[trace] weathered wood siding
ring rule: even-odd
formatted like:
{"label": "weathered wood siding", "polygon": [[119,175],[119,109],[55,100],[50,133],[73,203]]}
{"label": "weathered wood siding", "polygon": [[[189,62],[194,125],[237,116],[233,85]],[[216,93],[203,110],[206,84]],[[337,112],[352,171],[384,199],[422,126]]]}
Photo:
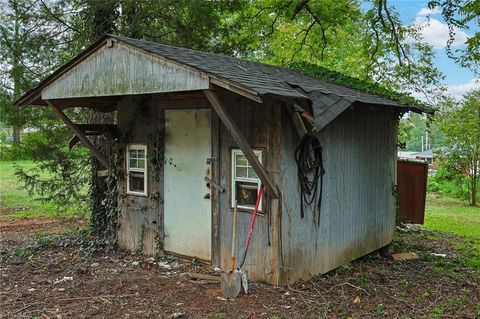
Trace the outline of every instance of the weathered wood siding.
{"label": "weathered wood siding", "polygon": [[281,157],[282,183],[282,234],[283,280],[291,282],[301,278],[308,278],[314,274],[327,272],[390,243],[393,236],[395,221],[395,199],[393,194],[396,166],[396,138],[397,128],[396,115],[388,108],[371,108],[359,106],[354,109],[347,110],[317,134],[323,149],[325,171],[320,226],[316,227],[311,210],[307,210],[305,219],[300,219],[300,196],[294,152],[300,141],[289,117],[284,116],[283,121],[284,125]]}
{"label": "weathered wood siding", "polygon": [[[222,95],[222,99],[229,113],[235,120],[250,146],[255,149],[263,149],[263,162],[267,171],[278,185],[280,181],[280,138],[282,105],[268,101],[263,105],[231,93]],[[276,283],[276,269],[272,268],[275,257],[272,247],[272,206],[267,191],[263,203],[264,214],[257,218],[250,246],[244,268],[249,273],[249,278],[272,283]],[[226,192],[220,194],[219,221],[219,249],[220,253],[219,266],[223,269],[228,269],[231,254],[232,218],[233,209],[231,203],[231,150],[238,147],[224,126],[220,122],[219,129],[220,155],[219,161],[220,165],[220,184],[226,188]],[[237,229],[237,262],[239,262],[244,250],[244,243],[252,214],[249,212],[239,211]]]}
{"label": "weathered wood siding", "polygon": [[168,61],[157,56],[152,55],[118,42],[114,42],[112,48],[105,45],[85,58],[82,62],[73,67],[49,85],[42,90],[42,99],[55,99],[81,97],[108,96],[169,92],[176,92],[207,89],[209,85],[208,77],[201,74],[191,69]]}
{"label": "weathered wood siding", "polygon": [[[159,94],[154,95],[130,96],[124,97],[118,105],[117,112],[117,120],[120,136],[118,140],[120,157],[118,169],[120,173],[118,206],[119,214],[119,224],[117,236],[119,246],[132,251],[138,251],[150,256],[163,250],[164,230],[163,223],[164,211],[164,161],[163,157],[164,143],[164,110],[180,108],[208,108],[209,104],[202,94],[195,94],[167,96]],[[127,194],[125,174],[126,165],[124,160],[125,148],[128,143],[146,144],[148,148],[148,197]]]}
{"label": "weathered wood siding", "polygon": [[161,180],[163,176],[163,162],[156,164],[150,159],[147,164],[148,174],[148,197],[126,194],[126,166],[125,159],[126,145],[130,143],[146,144],[148,156],[157,147],[162,147],[163,135],[162,125],[163,121],[163,112],[155,106],[155,101],[146,95],[142,97],[125,97],[118,105],[117,120],[120,133],[119,141],[119,171],[120,183],[118,200],[119,222],[117,236],[119,246],[132,251],[139,251],[149,256],[157,252],[157,245],[163,236],[163,184]]}
{"label": "weathered wood siding", "polygon": [[[307,210],[305,219],[300,218],[300,197],[296,167],[294,160],[294,151],[300,141],[290,118],[283,107],[268,100],[262,105],[234,94],[222,91],[220,95],[228,111],[233,117],[252,148],[263,150],[264,165],[281,190],[281,259],[277,259],[274,240],[276,231],[280,231],[274,220],[275,208],[267,193],[264,199],[264,214],[258,217],[244,269],[248,271],[250,278],[275,284],[309,277],[313,274],[324,273],[363,255],[390,243],[393,236],[395,220],[395,201],[392,191],[395,180],[396,150],[396,115],[388,109],[372,109],[357,107],[353,110],[347,110],[318,134],[324,153],[325,171],[323,201],[320,226],[314,224],[311,210]],[[118,237],[120,246],[152,255],[163,247],[163,160],[158,167],[149,163],[149,197],[126,195],[125,178],[121,179],[119,201],[119,226]],[[212,112],[212,156],[216,158],[213,165],[214,179],[227,190],[223,194],[212,190],[212,264],[228,270],[230,257],[232,212],[231,197],[231,149],[237,147],[224,126]],[[168,98],[158,95],[140,97],[125,97],[118,107],[118,123],[122,136],[120,143],[146,143],[150,150],[163,144],[163,130],[164,110],[178,108],[204,108],[210,105],[201,95],[194,98]],[[241,211],[238,218],[237,257],[238,262],[243,252],[245,238],[250,221],[251,213]],[[280,280],[277,276],[278,270],[283,271]],[[281,269],[275,268],[280,261]]]}
{"label": "weathered wood siding", "polygon": [[[163,249],[163,165],[156,173],[154,165],[149,162],[149,197],[127,195],[125,177],[121,178],[119,201],[119,219],[118,242],[121,247],[131,250],[151,254]],[[212,264],[228,270],[230,258],[232,213],[231,204],[231,149],[237,147],[227,130],[212,111],[212,155],[216,158],[213,165],[214,179],[227,190],[223,194],[212,190],[212,243]],[[259,104],[234,94],[223,91],[220,95],[222,100],[252,147],[263,150],[263,156],[267,171],[271,174],[276,182],[280,182],[280,146],[281,105],[269,103]],[[149,152],[163,140],[162,126],[165,109],[186,108],[201,108],[210,107],[206,98],[184,99],[170,99],[155,95],[153,98],[125,97],[118,107],[118,124],[122,137],[120,143],[143,143],[148,145]],[[275,257],[272,253],[272,233],[270,200],[267,193],[264,198],[264,216],[258,216],[244,269],[248,271],[250,278],[274,283],[276,271],[272,267],[272,262]],[[237,240],[237,259],[239,262],[244,248],[244,243],[252,214],[248,212],[240,212],[238,217]],[[124,170],[125,164],[123,160],[120,166]],[[157,173],[157,178],[152,178]]]}

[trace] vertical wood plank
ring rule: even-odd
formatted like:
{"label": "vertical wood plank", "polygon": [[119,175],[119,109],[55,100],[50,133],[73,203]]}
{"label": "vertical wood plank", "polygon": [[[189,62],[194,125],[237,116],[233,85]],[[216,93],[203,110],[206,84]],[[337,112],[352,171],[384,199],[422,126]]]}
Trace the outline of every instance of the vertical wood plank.
{"label": "vertical wood plank", "polygon": [[261,164],[237,125],[226,111],[222,102],[216,94],[210,90],[204,90],[205,95],[210,102],[213,108],[236,142],[263,183],[270,192],[273,198],[278,198],[278,189],[262,164]]}
{"label": "vertical wood plank", "polygon": [[[211,186],[212,192],[212,201],[211,199],[212,207],[212,264],[216,266],[220,265],[220,215],[220,198],[218,190],[217,190]],[[212,157],[214,158],[212,162],[212,179],[217,185],[221,185],[220,176],[220,150],[219,123],[220,119],[215,112],[211,112],[212,119],[211,122],[212,134],[211,132],[212,142]]]}

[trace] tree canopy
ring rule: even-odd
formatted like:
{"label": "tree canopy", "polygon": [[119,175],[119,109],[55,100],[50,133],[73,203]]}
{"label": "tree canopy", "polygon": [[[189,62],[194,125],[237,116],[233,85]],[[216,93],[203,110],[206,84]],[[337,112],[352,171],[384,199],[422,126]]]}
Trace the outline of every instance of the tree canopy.
{"label": "tree canopy", "polygon": [[445,145],[447,148],[445,152],[445,159],[443,166],[449,178],[457,181],[461,184],[466,179],[468,180],[467,185],[469,203],[475,207],[477,204],[479,176],[480,156],[480,90],[469,92],[460,104],[456,103],[452,103],[445,107],[442,113],[441,120],[441,127],[445,135]]}

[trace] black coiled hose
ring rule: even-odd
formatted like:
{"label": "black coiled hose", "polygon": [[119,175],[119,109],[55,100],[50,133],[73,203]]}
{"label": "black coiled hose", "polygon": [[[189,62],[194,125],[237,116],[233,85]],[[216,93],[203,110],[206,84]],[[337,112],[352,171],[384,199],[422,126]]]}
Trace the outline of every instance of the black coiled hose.
{"label": "black coiled hose", "polygon": [[318,139],[318,138],[313,135],[307,134],[303,138],[300,144],[295,151],[295,159],[298,171],[298,175],[301,191],[301,218],[304,218],[305,214],[305,206],[311,206],[315,201],[318,194],[318,200],[314,209],[318,214],[317,220],[318,226],[320,223],[320,211],[322,202],[323,184],[323,176],[325,173],[323,162],[322,148]]}

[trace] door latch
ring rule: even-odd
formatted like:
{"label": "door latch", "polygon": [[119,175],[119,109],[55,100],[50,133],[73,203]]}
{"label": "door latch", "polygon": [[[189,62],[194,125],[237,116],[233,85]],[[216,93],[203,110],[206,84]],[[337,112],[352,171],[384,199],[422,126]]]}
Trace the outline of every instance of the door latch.
{"label": "door latch", "polygon": [[205,176],[204,179],[205,181],[216,189],[221,193],[225,192],[225,188],[221,186],[216,183],[211,179],[209,177]]}
{"label": "door latch", "polygon": [[215,157],[210,157],[206,159],[206,164],[209,165],[213,164],[215,160]]}

